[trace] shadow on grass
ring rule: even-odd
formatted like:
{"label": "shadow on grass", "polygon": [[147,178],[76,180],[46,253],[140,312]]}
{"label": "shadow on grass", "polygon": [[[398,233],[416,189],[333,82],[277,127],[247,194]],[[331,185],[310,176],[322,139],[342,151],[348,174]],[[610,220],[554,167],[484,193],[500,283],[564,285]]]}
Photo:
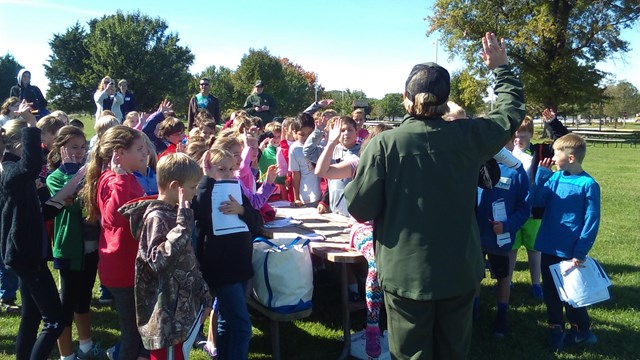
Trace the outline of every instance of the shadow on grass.
{"label": "shadow on grass", "polygon": [[[340,352],[342,344],[341,340],[336,340],[315,336],[310,334],[295,323],[289,322],[280,323],[280,350],[282,359],[302,360],[321,359],[328,359],[337,358]],[[272,350],[271,343],[271,332],[270,323],[268,319],[254,321],[253,326],[261,331],[262,335],[253,337],[251,341],[251,352],[255,359],[271,359]],[[303,322],[309,322],[306,318]]]}

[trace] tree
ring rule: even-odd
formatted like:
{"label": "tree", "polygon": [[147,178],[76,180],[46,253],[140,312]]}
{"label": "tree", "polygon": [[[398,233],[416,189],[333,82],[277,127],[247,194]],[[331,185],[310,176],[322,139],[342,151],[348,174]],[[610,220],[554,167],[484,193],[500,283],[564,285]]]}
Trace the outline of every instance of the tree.
{"label": "tree", "polygon": [[620,31],[631,26],[639,20],[640,4],[636,1],[615,0],[607,1],[575,0],[534,0],[528,1],[504,0],[497,3],[492,1],[437,0],[434,5],[434,14],[426,19],[431,23],[427,35],[438,31],[441,35],[440,40],[453,56],[461,56],[473,71],[472,75],[480,76],[486,73],[477,56],[481,48],[480,37],[488,30],[493,30],[499,36],[508,40],[508,54],[526,89],[528,105],[557,108],[559,104],[587,103],[596,99],[599,94],[598,85],[605,74],[595,68],[596,64],[620,52],[629,51],[629,43],[620,38]]}
{"label": "tree", "polygon": [[0,58],[0,101],[3,101],[9,96],[11,87],[17,84],[17,75],[19,70],[23,68],[14,58],[10,53],[8,53],[1,57]]}
{"label": "tree", "polygon": [[367,100],[366,94],[360,90],[352,90],[348,89],[342,90],[335,90],[325,91],[325,98],[333,99],[334,103],[332,104],[332,108],[336,110],[340,115],[346,115],[350,116],[353,110],[353,100]]}
{"label": "tree", "polygon": [[482,99],[485,95],[485,90],[488,85],[488,81],[479,79],[471,75],[471,71],[459,71],[452,74],[451,81],[449,100],[455,102],[465,110],[468,115],[477,114],[485,110],[486,106]]}
{"label": "tree", "polygon": [[[249,49],[249,53],[244,55],[237,70],[232,74],[233,86],[233,100],[230,104],[240,109],[246,98],[250,93],[256,81],[261,79],[266,85],[265,92],[273,96],[278,106],[277,113],[281,116],[293,116],[302,111],[313,101],[314,95],[313,89],[316,79],[315,73],[304,69],[301,65],[294,63],[287,58],[279,58],[270,54],[268,50],[264,48],[259,50]],[[222,107],[229,108],[224,102]]]}
{"label": "tree", "polygon": [[403,100],[402,94],[398,93],[388,93],[380,100],[373,102],[373,111],[378,118],[382,120],[386,117],[390,118],[391,120],[395,120],[396,117],[400,117],[405,114],[405,110],[402,104]]}
{"label": "tree", "polygon": [[95,90],[97,82],[91,83],[86,75],[87,69],[85,64],[90,58],[90,54],[86,46],[87,33],[77,21],[76,24],[71,27],[63,34],[55,34],[49,43],[52,50],[48,63],[45,67],[45,74],[49,81],[49,88],[47,92],[47,97],[51,102],[51,107],[71,112],[89,110],[94,106],[92,95]]}
{"label": "tree", "polygon": [[626,114],[628,118],[635,118],[636,113],[640,112],[640,94],[637,88],[627,81],[621,81],[614,84],[609,84],[604,90],[605,100],[603,109],[605,116],[613,118],[621,118]]}
{"label": "tree", "polygon": [[281,106],[280,113],[287,114],[292,116],[304,110],[308,105],[314,101],[314,86],[316,82],[316,76],[314,72],[307,71],[300,65],[293,63],[287,58],[281,58],[280,60],[283,67],[284,79],[287,86],[285,96]]}
{"label": "tree", "polygon": [[243,105],[246,98],[251,92],[257,80],[261,80],[266,84],[265,91],[273,97],[278,107],[277,112],[280,113],[282,105],[285,100],[286,88],[284,73],[282,65],[278,58],[270,54],[266,48],[258,50],[250,48],[248,53],[243,56],[239,66],[233,75],[233,81],[235,90],[239,100],[241,100],[240,107]]}
{"label": "tree", "polygon": [[[149,110],[155,108],[161,99],[168,98],[180,103],[189,96],[191,76],[187,68],[193,63],[194,57],[189,48],[180,46],[178,34],[167,33],[168,25],[164,20],[147,16],[137,12],[129,14],[118,13],[90,20],[88,33],[78,23],[63,34],[56,34],[51,42],[52,52],[46,70],[52,89],[49,93],[62,108],[66,110],[69,104],[90,112],[93,108],[92,95],[100,79],[108,74],[115,79],[126,78],[130,87],[136,94],[138,105],[141,110]],[[183,109],[177,108],[178,111],[186,111],[186,105]],[[80,102],[77,97],[88,100]]]}

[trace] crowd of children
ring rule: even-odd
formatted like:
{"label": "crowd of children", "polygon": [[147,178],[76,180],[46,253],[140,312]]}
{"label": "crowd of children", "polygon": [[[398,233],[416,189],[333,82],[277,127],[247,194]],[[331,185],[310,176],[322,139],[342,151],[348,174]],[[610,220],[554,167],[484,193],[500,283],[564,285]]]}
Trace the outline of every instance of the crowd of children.
{"label": "crowd of children", "polygon": [[[316,102],[295,117],[263,124],[243,111],[234,112],[221,130],[207,110],[196,112],[190,133],[167,100],[162,102],[156,112],[148,116],[134,111],[126,113],[123,124],[108,109],[98,113],[95,124],[96,136],[88,142],[78,123],[52,113],[36,122],[24,101],[13,111],[17,116],[3,124],[1,144],[4,154],[0,176],[0,203],[2,207],[2,309],[17,312],[15,289],[5,289],[16,275],[20,282],[23,316],[16,343],[17,358],[45,359],[57,340],[61,360],[94,358],[102,352],[92,339],[90,304],[97,273],[106,294],[114,298],[120,330],[120,341],[107,352],[112,359],[182,359],[182,343],[200,311],[211,319],[204,350],[220,359],[248,359],[251,323],[245,299],[252,274],[252,240],[265,222],[274,219],[268,199],[287,200],[293,206],[315,206],[320,213],[329,211],[349,217],[344,189],[355,175],[361,146],[389,126],[364,127],[365,112],[356,109],[351,116],[339,116],[329,108],[331,100]],[[569,258],[579,267],[596,238],[599,218],[599,187],[580,165],[585,155],[584,140],[568,133],[550,110],[542,114],[559,138],[552,145],[530,145],[533,123],[527,118],[505,147],[519,160],[519,167],[499,163],[499,177],[490,188],[478,188],[477,217],[481,241],[493,277],[498,280],[495,336],[507,335],[507,314],[516,250],[525,245],[529,256],[533,296],[546,301],[552,350],[561,351],[564,343],[596,343],[585,308],[576,309],[564,304],[572,330],[565,336],[562,309],[547,266]],[[352,246],[364,255],[369,265],[364,289],[368,312],[366,352],[372,358],[381,355],[379,317],[383,295],[378,282],[374,253],[373,224],[352,222]],[[237,215],[249,230],[225,235],[215,235],[211,191],[217,182],[236,179],[240,185],[242,198],[229,197],[216,211]],[[50,259],[61,280],[59,292],[47,265]],[[75,322],[79,343],[74,350],[71,326]],[[355,298],[359,295],[356,280],[349,288]],[[559,171],[551,173],[551,156]],[[449,114],[444,117],[452,121],[462,116]],[[477,298],[473,317],[479,316]],[[37,331],[41,320],[45,325],[38,336]],[[104,89],[112,85],[105,79]]]}

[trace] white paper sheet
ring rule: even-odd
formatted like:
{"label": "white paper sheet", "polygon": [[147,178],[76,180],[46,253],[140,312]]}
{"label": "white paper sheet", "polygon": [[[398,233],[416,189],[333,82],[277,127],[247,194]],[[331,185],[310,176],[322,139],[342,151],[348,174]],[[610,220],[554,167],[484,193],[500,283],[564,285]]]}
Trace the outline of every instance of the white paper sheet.
{"label": "white paper sheet", "polygon": [[504,222],[507,221],[507,217],[505,205],[503,199],[498,199],[492,204],[493,218],[494,221]]}
{"label": "white paper sheet", "polygon": [[242,195],[240,185],[237,180],[222,180],[216,182],[212,190],[212,211],[213,233],[217,236],[241,232],[245,232],[249,231],[245,222],[241,220],[237,214],[224,214],[220,212],[219,208],[223,202],[229,201],[229,195],[234,196],[232,197],[242,205]]}
{"label": "white paper sheet", "polygon": [[590,305],[607,300],[610,296],[607,288],[612,285],[611,280],[598,263],[592,258],[587,256],[583,267],[576,268],[570,260],[551,265],[550,268],[555,285],[561,300],[566,302],[576,308]]}
{"label": "white paper sheet", "polygon": [[[496,221],[503,222],[503,223],[507,221],[507,217],[505,204],[503,199],[498,199],[492,204],[493,220]],[[509,232],[505,232],[496,236],[497,246],[501,247],[511,243],[511,236]]]}

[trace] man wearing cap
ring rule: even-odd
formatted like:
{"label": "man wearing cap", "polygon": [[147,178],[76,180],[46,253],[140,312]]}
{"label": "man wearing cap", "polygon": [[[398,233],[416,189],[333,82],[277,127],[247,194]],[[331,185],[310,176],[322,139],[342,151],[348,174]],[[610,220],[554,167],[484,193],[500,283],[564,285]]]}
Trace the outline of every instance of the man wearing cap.
{"label": "man wearing cap", "polygon": [[200,93],[193,96],[190,100],[188,110],[188,132],[195,126],[195,118],[198,111],[207,110],[214,118],[217,124],[221,124],[221,113],[219,101],[217,98],[209,93],[210,89],[210,80],[206,77],[201,78],[199,83]]}
{"label": "man wearing cap", "polygon": [[259,116],[262,120],[263,126],[272,121],[276,113],[277,106],[272,96],[263,92],[265,84],[259,79],[255,84],[252,94],[248,96],[242,108],[249,114],[253,116]]}
{"label": "man wearing cap", "polygon": [[477,175],[480,164],[497,153],[518,127],[525,113],[522,85],[508,67],[504,42],[499,43],[494,34],[488,33],[483,38],[483,60],[496,76],[497,107],[484,118],[451,122],[443,120],[450,89],[450,78],[447,70],[433,63],[419,64],[413,68],[406,83],[404,104],[407,114],[399,128],[378,134],[365,148],[354,179],[345,190],[349,213],[359,221],[374,220],[375,249],[379,280],[383,289],[388,321],[390,352],[397,359],[465,359],[471,342],[473,296],[475,287],[483,277],[484,265],[474,210],[476,198]]}

